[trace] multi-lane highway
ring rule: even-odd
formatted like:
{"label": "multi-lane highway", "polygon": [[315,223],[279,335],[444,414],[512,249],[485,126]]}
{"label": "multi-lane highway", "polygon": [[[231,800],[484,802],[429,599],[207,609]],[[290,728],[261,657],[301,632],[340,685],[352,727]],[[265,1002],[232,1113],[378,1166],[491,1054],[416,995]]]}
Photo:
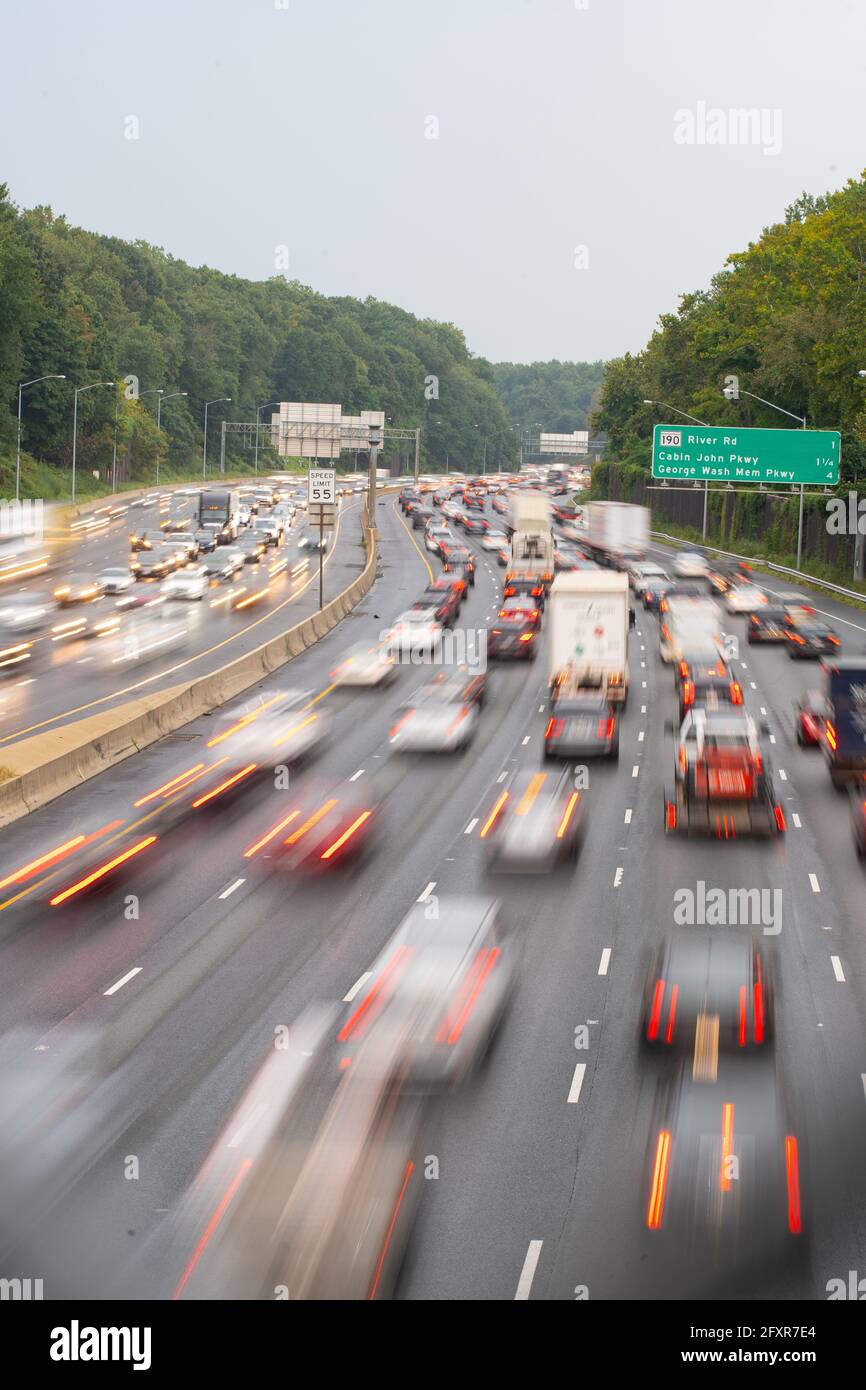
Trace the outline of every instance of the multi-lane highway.
{"label": "multi-lane highway", "polygon": [[[518,767],[541,767],[548,687],[545,659],[494,668],[477,738],[467,755],[394,755],[388,736],[406,696],[426,675],[408,664],[388,688],[354,692],[335,684],[333,672],[347,647],[376,641],[440,568],[390,498],[379,503],[381,574],[365,601],[335,630],[254,692],[266,701],[288,687],[309,693],[305,706],[330,723],[311,771],[323,787],[348,785],[376,811],[376,834],[363,861],[311,878],[286,873],[276,860],[244,855],[276,822],[292,790],[268,780],[193,817],[172,815],[171,784],[213,756],[214,718],[201,719],[4,831],[0,869],[0,965],[5,983],[0,1012],[8,1056],[29,1069],[74,1055],[82,1038],[110,1039],[90,1078],[101,1126],[81,1147],[79,1165],[20,1238],[34,1267],[52,1269],[57,1292],[170,1297],[200,1252],[174,1224],[181,1201],[215,1143],[223,1147],[231,1182],[213,1211],[217,1223],[243,1175],[249,1131],[223,1129],[282,1028],[291,1031],[313,1000],[335,1005],[356,995],[377,956],[413,904],[482,893],[497,896],[517,962],[513,996],[492,1050],[465,1085],[426,1100],[411,1173],[414,1219],[394,1294],[405,1299],[658,1298],[677,1292],[676,1268],[661,1266],[646,1227],[646,1179],[655,1101],[668,1061],[647,1057],[639,1043],[643,985],[653,951],[673,926],[675,892],[699,887],[771,890],[781,911],[770,933],[753,924],[776,979],[775,1085],[788,1096],[803,1156],[803,1206],[809,1241],[800,1260],[743,1271],[740,1296],[823,1298],[826,1282],[856,1266],[865,1236],[862,1154],[866,1143],[866,954],[862,926],[863,877],[851,842],[846,801],[832,789],[820,754],[797,747],[792,716],[794,698],[816,683],[814,668],[775,649],[741,645],[737,668],[748,707],[767,722],[788,828],[784,837],[723,842],[664,837],[662,795],[675,752],[664,726],[677,713],[670,670],[659,661],[657,621],[640,609],[630,640],[631,692],[616,765],[590,765],[583,848],[573,869],[528,880],[493,880],[485,873],[480,833],[504,779]],[[99,896],[48,906],[77,875],[66,859],[15,873],[81,834],[99,831],[106,858],[150,834],[159,838],[124,877]],[[474,541],[478,577],[459,618],[463,629],[486,629],[498,609],[502,570]],[[820,599],[850,651],[866,650],[866,614]],[[697,1297],[719,1293],[709,1267],[686,1291]],[[730,618],[730,630],[745,638],[745,619]],[[328,583],[343,587],[335,564]]]}
{"label": "multi-lane highway", "polygon": [[[40,630],[22,637],[32,641],[32,655],[26,663],[5,670],[0,688],[0,746],[187,680],[200,677],[257,647],[314,612],[320,603],[317,554],[303,552],[297,543],[308,533],[304,513],[300,513],[277,550],[268,550],[259,564],[247,565],[234,582],[214,583],[203,602],[173,601],[174,616],[189,628],[182,643],[147,660],[120,660],[124,634],[132,629],[133,616],[123,610],[123,600],[109,594],[82,608],[57,609],[51,596],[66,574],[79,573],[95,576],[108,567],[126,568],[130,558],[129,535],[135,530],[157,529],[174,517],[179,523],[192,524],[192,500],[185,496],[170,505],[167,495],[147,507],[115,508],[116,515],[91,531],[80,529],[74,542],[63,555],[62,567],[24,582],[19,591],[44,598],[49,612]],[[341,507],[333,543],[325,558],[325,601],[349,585],[364,564],[360,546],[359,499],[347,496]],[[268,568],[275,569],[268,594],[244,610],[229,609],[225,598],[231,588],[258,586]],[[121,612],[119,637],[78,636],[75,627],[85,618],[91,625]],[[132,592],[137,597],[158,595],[160,582],[139,582]]]}

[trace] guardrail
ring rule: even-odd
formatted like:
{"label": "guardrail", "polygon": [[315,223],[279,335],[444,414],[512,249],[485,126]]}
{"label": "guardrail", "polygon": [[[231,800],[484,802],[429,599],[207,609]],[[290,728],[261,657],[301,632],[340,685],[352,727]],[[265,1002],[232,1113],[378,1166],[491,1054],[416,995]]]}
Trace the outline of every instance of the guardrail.
{"label": "guardrail", "polygon": [[650,530],[650,536],[699,552],[709,552],[752,565],[761,565],[773,571],[793,578],[802,583],[825,589],[866,605],[866,593],[850,589],[783,565],[778,564],[760,556],[746,556],[704,544],[692,544],[679,537]]}

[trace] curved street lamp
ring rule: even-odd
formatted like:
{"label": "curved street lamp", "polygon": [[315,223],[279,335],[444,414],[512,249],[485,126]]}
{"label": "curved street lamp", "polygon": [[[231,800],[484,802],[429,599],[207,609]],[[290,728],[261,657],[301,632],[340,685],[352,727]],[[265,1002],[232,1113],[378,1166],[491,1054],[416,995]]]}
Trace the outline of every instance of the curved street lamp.
{"label": "curved street lamp", "polygon": [[46,380],[66,380],[65,374],[49,374],[44,376],[19,384],[18,389],[17,443],[16,454],[16,489],[15,500],[20,501],[20,462],[21,440],[22,393],[25,388]]}

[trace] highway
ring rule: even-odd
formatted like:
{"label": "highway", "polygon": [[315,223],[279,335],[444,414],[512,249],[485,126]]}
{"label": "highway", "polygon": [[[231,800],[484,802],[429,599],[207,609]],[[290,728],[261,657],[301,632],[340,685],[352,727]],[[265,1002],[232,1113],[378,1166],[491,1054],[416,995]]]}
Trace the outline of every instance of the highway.
{"label": "highway", "polygon": [[[119,600],[109,594],[84,607],[56,608],[51,597],[62,575],[74,573],[98,574],[104,567],[128,565],[130,533],[136,529],[156,529],[170,516],[166,503],[145,508],[124,508],[103,527],[81,537],[63,560],[62,569],[29,580],[20,591],[42,595],[52,610],[41,631],[24,635],[34,643],[32,659],[3,673],[0,689],[0,746],[163,689],[186,679],[200,677],[257,647],[315,612],[319,604],[318,562],[315,553],[306,556],[297,546],[307,530],[303,512],[278,549],[269,549],[259,563],[246,566],[233,585],[262,580],[267,566],[280,565],[267,596],[245,611],[229,611],[222,601],[232,584],[214,582],[202,603],[174,601],[175,615],[186,620],[189,630],[181,649],[168,650],[147,661],[115,664],[116,649],[110,637],[59,637],[56,630],[84,615],[92,620],[111,617]],[[325,600],[345,588],[363,567],[358,498],[344,499],[333,544],[325,557]],[[133,594],[152,596],[159,592],[159,582],[144,581],[136,584]],[[183,497],[174,504],[178,521],[191,517],[191,500]],[[121,636],[129,624],[129,614],[122,616]]]}
{"label": "highway", "polygon": [[[866,1234],[862,1157],[866,1149],[866,948],[862,927],[863,873],[851,843],[846,802],[832,788],[819,752],[797,747],[792,716],[794,698],[817,683],[814,665],[790,662],[783,650],[741,645],[738,669],[748,708],[767,720],[789,828],[784,838],[722,842],[665,838],[662,799],[675,753],[664,723],[676,715],[672,676],[659,660],[657,621],[640,609],[630,641],[631,691],[616,765],[590,765],[585,838],[575,868],[530,881],[491,879],[484,873],[480,832],[504,776],[518,767],[540,767],[547,694],[545,662],[495,666],[478,736],[467,755],[393,755],[388,736],[402,702],[425,672],[408,666],[386,690],[346,691],[331,674],[349,645],[374,642],[440,568],[389,498],[379,503],[381,574],[367,598],[338,628],[249,695],[299,688],[331,719],[331,734],[311,769],[320,780],[349,781],[380,810],[376,842],[360,865],[308,881],[244,856],[280,815],[282,790],[263,784],[197,818],[174,822],[149,794],[201,762],[216,725],[205,717],[5,830],[0,865],[0,1024],[8,1054],[32,1067],[73,1052],[79,1038],[109,1032],[115,1050],[98,1088],[102,1131],[52,1208],[25,1237],[30,1267],[50,1269],[58,1294],[169,1298],[191,1256],[174,1228],[178,1206],[281,1028],[292,1029],[312,1000],[335,1004],[350,997],[413,903],[458,894],[495,894],[520,960],[515,991],[490,1055],[464,1086],[426,1102],[411,1181],[421,1188],[394,1297],[411,1300],[666,1298],[682,1293],[677,1273],[661,1264],[645,1225],[645,1182],[654,1100],[669,1063],[641,1052],[639,1037],[643,983],[654,949],[673,926],[674,893],[697,885],[781,891],[782,930],[761,940],[777,974],[775,1072],[790,1100],[809,1163],[803,1198],[810,1238],[801,1261],[743,1275],[739,1297],[824,1299],[826,1281],[857,1267]],[[11,882],[15,870],[72,838],[118,823],[100,843],[127,844],[130,833],[160,836],[152,852],[104,894],[51,910],[47,901],[71,876],[63,863]],[[460,618],[461,629],[484,629],[498,610],[502,570],[473,540],[478,576]],[[354,501],[348,502],[328,586],[333,594],[357,571]],[[850,652],[866,650],[866,613],[820,598]],[[252,645],[310,610],[310,592],[248,635]],[[103,697],[85,669],[61,694],[67,708]],[[62,718],[53,681],[44,703],[27,706],[28,723]],[[687,1292],[693,1297],[722,1296],[710,1272]],[[242,1166],[245,1134],[224,1137]],[[745,638],[745,619],[736,616],[728,629]],[[130,1154],[137,1160],[135,1181],[124,1176]]]}

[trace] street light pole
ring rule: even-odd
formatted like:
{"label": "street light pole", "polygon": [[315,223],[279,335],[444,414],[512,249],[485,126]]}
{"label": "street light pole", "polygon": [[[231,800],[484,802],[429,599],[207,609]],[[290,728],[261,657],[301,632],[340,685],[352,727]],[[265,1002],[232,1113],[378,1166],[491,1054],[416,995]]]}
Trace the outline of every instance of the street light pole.
{"label": "street light pole", "polygon": [[257,476],[258,470],[258,448],[260,411],[281,402],[276,401],[272,401],[256,408],[256,426],[255,439],[254,462],[254,471]]}
{"label": "street light pole", "polygon": [[213,401],[205,402],[204,417],[204,432],[203,455],[203,479],[206,479],[207,443],[207,420],[209,405],[217,403],[223,403],[231,401],[231,398],[215,398]]}
{"label": "street light pole", "polygon": [[74,389],[73,449],[72,462],[72,503],[75,504],[76,494],[77,434],[77,410],[78,396],[87,391],[101,387],[115,387],[115,381],[93,383],[89,385]]}
{"label": "street light pole", "polygon": [[66,380],[65,374],[50,374],[45,376],[19,384],[18,389],[17,443],[16,454],[16,501],[20,501],[20,464],[21,442],[22,396],[23,389],[46,380]]}
{"label": "street light pole", "polygon": [[[723,394],[730,400],[737,400],[742,393],[779,412],[798,421],[804,431],[807,427],[807,419],[785,409],[741,387],[737,383],[736,389],[730,388],[723,388]],[[801,562],[804,508],[804,484],[800,483],[799,499],[798,534],[796,568],[799,569]]]}
{"label": "street light pole", "polygon": [[[157,419],[157,429],[160,430],[161,426],[161,407],[164,401],[179,397],[188,397],[188,391],[170,393],[165,395],[161,393],[158,398]],[[156,479],[156,484],[158,487],[159,479],[160,457],[158,451],[157,456]]]}
{"label": "street light pole", "polygon": [[[643,403],[647,405],[656,406],[666,410],[670,410],[700,425],[705,428],[710,428],[707,423],[682,410],[667,403],[652,400],[644,399]],[[708,480],[705,479],[703,505],[702,534],[702,541],[706,541],[708,518]]]}

